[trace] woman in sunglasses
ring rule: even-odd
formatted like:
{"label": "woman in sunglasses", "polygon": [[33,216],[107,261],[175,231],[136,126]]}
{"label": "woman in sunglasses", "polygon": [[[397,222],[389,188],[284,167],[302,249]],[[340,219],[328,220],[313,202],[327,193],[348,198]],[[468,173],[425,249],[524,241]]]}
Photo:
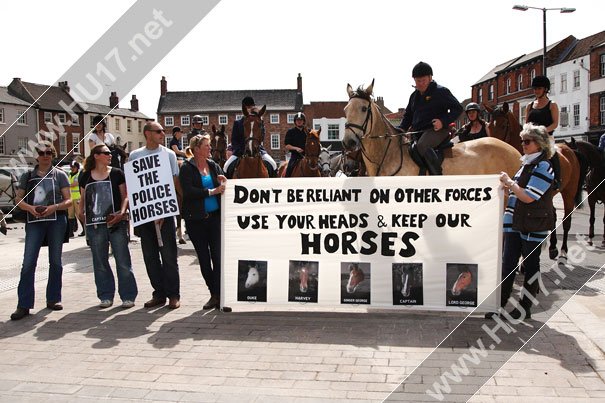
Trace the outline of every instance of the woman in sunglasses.
{"label": "woman in sunglasses", "polygon": [[35,146],[37,165],[30,171],[23,174],[17,186],[16,202],[22,210],[27,211],[27,222],[25,226],[25,245],[24,256],[18,288],[18,303],[16,311],[11,315],[11,320],[19,320],[25,317],[34,306],[35,290],[34,283],[36,266],[39,252],[46,239],[49,249],[49,270],[46,297],[47,308],[51,310],[59,310],[63,309],[61,302],[62,274],[62,247],[67,231],[67,210],[71,204],[69,180],[65,172],[52,166],[52,161],[56,154],[56,150],[50,141],[43,140]]}
{"label": "woman in sunglasses", "polygon": [[[555,225],[554,209],[552,205],[554,174],[550,160],[554,152],[546,127],[527,123],[520,134],[523,153],[521,167],[512,180],[504,171],[500,176],[500,182],[508,193],[508,202],[504,215],[504,238],[501,297],[501,308],[505,307],[512,292],[516,272],[519,267],[519,257],[523,258],[522,263],[524,270],[524,282],[522,296],[517,308],[505,315],[517,319],[531,319],[531,305],[537,303],[536,297],[539,286],[541,245]],[[488,313],[488,318],[494,315]]]}
{"label": "woman in sunglasses", "polygon": [[121,308],[132,308],[138,292],[128,247],[128,227],[127,214],[128,202],[124,172],[118,168],[111,167],[111,153],[107,145],[101,144],[93,147],[90,154],[85,162],[84,170],[79,181],[82,201],[79,206],[78,216],[86,225],[86,233],[92,253],[94,277],[101,309],[112,307],[115,293],[115,282],[109,261],[109,244],[111,246],[116,265],[116,269],[118,281],[118,293],[122,301]]}

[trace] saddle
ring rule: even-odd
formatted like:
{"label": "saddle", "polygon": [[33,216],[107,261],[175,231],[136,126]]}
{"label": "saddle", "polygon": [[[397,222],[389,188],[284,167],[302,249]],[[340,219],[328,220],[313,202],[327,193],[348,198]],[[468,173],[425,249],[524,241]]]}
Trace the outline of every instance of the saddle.
{"label": "saddle", "polygon": [[[419,166],[419,171],[418,175],[423,176],[428,174],[428,169],[425,163],[423,158],[417,149],[417,142],[420,137],[414,136],[413,141],[409,148],[409,152],[410,156],[415,163]],[[445,140],[435,147],[433,149],[436,153],[438,157],[438,161],[440,166],[441,166],[445,158],[453,158],[453,154],[452,149],[454,145],[448,137]]]}
{"label": "saddle", "polygon": [[[236,160],[231,163],[225,173],[228,179],[232,179],[236,169],[239,165],[241,159],[240,158],[242,157],[237,157]],[[277,173],[276,172],[268,162],[263,159],[262,161],[265,166],[267,169],[269,176],[269,177],[274,178],[272,177],[277,177]]]}

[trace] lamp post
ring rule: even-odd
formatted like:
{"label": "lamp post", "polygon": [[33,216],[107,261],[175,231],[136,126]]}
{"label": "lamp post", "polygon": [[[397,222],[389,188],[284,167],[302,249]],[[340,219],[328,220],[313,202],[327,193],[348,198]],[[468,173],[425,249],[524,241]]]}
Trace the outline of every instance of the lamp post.
{"label": "lamp post", "polygon": [[546,76],[546,52],[547,48],[546,41],[546,12],[550,10],[558,10],[562,13],[571,13],[577,10],[574,8],[542,8],[523,5],[514,5],[513,8],[514,10],[523,11],[527,11],[528,9],[532,9],[541,10],[543,13],[543,75]]}

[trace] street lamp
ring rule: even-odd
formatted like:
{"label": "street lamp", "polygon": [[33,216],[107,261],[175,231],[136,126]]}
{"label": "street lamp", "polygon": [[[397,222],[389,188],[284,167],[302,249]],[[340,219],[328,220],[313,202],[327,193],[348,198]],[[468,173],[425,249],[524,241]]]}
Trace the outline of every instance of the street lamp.
{"label": "street lamp", "polygon": [[543,75],[546,76],[546,51],[547,47],[546,42],[546,12],[550,10],[558,10],[562,13],[571,13],[577,10],[574,8],[542,8],[523,5],[514,5],[513,8],[514,10],[523,11],[527,11],[528,9],[532,9],[541,10],[543,13]]}

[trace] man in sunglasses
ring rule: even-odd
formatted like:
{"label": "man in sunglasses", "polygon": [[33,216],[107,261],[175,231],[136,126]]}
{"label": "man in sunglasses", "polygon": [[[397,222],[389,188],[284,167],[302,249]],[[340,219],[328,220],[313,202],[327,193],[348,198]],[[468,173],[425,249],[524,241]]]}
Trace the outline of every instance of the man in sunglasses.
{"label": "man in sunglasses", "polygon": [[[143,305],[147,308],[151,308],[165,305],[168,297],[170,309],[180,308],[180,283],[177,259],[177,248],[174,217],[168,217],[140,225],[135,228],[135,235],[140,236],[143,255],[149,279],[154,290],[152,298]],[[144,134],[146,141],[146,145],[131,152],[129,160],[134,161],[140,158],[163,152],[168,153],[170,164],[169,168],[163,166],[158,169],[169,169],[172,176],[177,194],[181,194],[180,185],[178,178],[179,170],[175,153],[171,150],[163,146],[165,139],[164,128],[158,122],[148,122],[144,127]],[[156,226],[159,227],[160,236],[156,233]],[[162,247],[157,240],[161,236]]]}

